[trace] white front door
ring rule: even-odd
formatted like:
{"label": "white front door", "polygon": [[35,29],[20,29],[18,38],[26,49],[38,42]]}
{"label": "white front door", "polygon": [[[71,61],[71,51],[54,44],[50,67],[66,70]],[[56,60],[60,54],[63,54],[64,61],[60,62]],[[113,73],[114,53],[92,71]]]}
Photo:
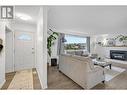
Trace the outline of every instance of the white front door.
{"label": "white front door", "polygon": [[34,67],[34,60],[35,62],[34,57],[35,59],[34,54],[35,50],[34,49],[34,41],[35,43],[34,38],[34,34],[31,32],[15,32],[15,64],[14,62],[15,66],[15,71],[26,69],[29,69]]}

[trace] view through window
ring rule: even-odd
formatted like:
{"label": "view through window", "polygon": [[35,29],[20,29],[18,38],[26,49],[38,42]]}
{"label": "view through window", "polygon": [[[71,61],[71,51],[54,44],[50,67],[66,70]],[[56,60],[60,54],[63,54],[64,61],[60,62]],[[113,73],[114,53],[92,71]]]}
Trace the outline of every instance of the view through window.
{"label": "view through window", "polygon": [[88,37],[84,37],[71,35],[65,35],[64,40],[65,38],[64,49],[65,53],[69,54],[82,55],[83,55],[84,52],[89,51],[88,47],[89,49],[88,42]]}

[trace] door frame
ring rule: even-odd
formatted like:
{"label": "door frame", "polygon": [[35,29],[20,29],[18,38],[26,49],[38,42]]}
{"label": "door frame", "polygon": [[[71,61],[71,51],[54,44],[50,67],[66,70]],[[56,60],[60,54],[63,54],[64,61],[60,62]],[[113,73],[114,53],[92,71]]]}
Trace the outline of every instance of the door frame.
{"label": "door frame", "polygon": [[[6,26],[7,31],[6,29],[5,35],[7,38],[7,33],[10,32],[12,32],[12,50],[11,48],[12,52],[12,70],[10,71],[6,70],[6,65],[8,64],[5,64],[5,73],[14,72],[14,31],[10,29],[7,27]],[[6,61],[8,59],[5,59],[5,63]],[[7,39],[6,42],[7,44]],[[8,29],[9,29],[9,30],[8,31]]]}

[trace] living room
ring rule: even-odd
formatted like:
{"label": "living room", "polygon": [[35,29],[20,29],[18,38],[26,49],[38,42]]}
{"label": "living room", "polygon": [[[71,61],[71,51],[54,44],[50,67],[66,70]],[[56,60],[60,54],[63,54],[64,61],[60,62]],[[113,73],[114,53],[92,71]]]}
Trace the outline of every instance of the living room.
{"label": "living room", "polygon": [[0,3],[0,95],[65,95],[127,95],[127,0],[1,0]]}
{"label": "living room", "polygon": [[[126,21],[125,23],[126,17],[126,13],[127,7],[125,6],[71,6],[51,6],[53,7],[49,7],[48,18],[48,34],[51,35],[56,33],[57,34],[56,39],[53,44],[51,48],[52,53],[48,60],[48,63],[50,63],[48,77],[49,75],[48,80],[49,84],[48,85],[50,89],[83,89],[81,88],[88,89],[126,89],[127,85],[126,83],[127,71],[126,73],[127,65],[127,42]],[[82,85],[80,78],[84,75],[80,73],[82,72],[77,73],[75,72],[82,71],[81,68],[77,67],[76,63],[80,63],[79,60],[80,58],[80,61],[85,62],[85,57],[89,57],[88,56],[92,59],[92,62],[95,66],[102,67],[103,70],[105,75],[98,81],[99,79],[95,82],[96,83],[92,82],[102,75],[94,77],[91,78],[90,86],[87,88],[88,87]],[[73,52],[71,49],[71,53],[64,50],[65,48],[65,43],[67,43],[68,42],[67,35],[71,37],[71,36],[75,37],[75,39],[69,38],[75,42],[79,42],[81,47],[82,40],[77,41],[77,40],[77,38],[82,38],[86,39],[86,45],[87,43],[85,50],[82,51],[75,48],[73,48]],[[72,67],[72,65],[68,65],[72,60],[75,61],[75,66]],[[71,80],[64,78],[68,76]],[[74,53],[74,51],[79,51],[78,53]],[[58,81],[63,78],[63,81]],[[82,65],[78,66],[82,68]],[[78,76],[79,73],[82,76]],[[70,82],[67,85],[66,82]],[[73,47],[78,47],[77,45]],[[65,66],[66,64],[64,63],[69,63]],[[55,64],[56,66],[51,66]],[[61,43],[58,41],[62,41]],[[70,69],[73,68],[73,70]],[[71,72],[71,74],[68,73]],[[90,80],[89,77],[88,80]],[[85,39],[84,42],[85,44]],[[67,60],[69,61],[64,61]],[[66,68],[69,67],[68,69]],[[63,74],[65,75],[60,75]],[[73,80],[74,82],[71,81]],[[59,86],[54,86],[57,85]]]}

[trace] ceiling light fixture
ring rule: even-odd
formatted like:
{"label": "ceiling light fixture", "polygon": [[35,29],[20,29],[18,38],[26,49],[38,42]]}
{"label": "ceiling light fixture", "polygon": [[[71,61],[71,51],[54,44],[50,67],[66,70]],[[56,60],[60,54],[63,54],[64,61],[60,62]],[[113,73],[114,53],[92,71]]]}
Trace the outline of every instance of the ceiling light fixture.
{"label": "ceiling light fixture", "polygon": [[17,17],[23,20],[28,21],[26,20],[31,20],[32,18],[32,17],[26,14],[20,13],[16,13],[16,17]]}

